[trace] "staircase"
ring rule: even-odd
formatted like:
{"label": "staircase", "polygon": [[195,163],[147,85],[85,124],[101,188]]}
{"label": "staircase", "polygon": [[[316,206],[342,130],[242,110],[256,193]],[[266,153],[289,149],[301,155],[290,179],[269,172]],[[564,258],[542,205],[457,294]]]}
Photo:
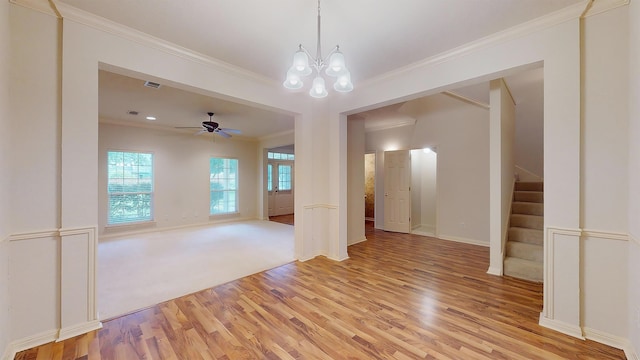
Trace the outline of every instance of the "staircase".
{"label": "staircase", "polygon": [[506,256],[504,262],[504,275],[537,282],[543,282],[543,182],[515,182],[514,197],[506,247]]}

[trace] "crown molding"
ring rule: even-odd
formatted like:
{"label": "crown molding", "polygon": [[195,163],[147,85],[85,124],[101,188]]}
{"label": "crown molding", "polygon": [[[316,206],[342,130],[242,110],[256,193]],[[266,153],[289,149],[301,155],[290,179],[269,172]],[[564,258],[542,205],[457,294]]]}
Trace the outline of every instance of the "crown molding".
{"label": "crown molding", "polygon": [[608,11],[622,6],[629,5],[630,0],[594,0],[592,5],[582,16],[586,18]]}
{"label": "crown molding", "polygon": [[471,98],[461,95],[456,92],[452,91],[444,91],[443,94],[464,102],[468,103],[469,104],[477,106],[487,110],[490,109],[490,105],[480,101],[475,100]]}
{"label": "crown molding", "polygon": [[59,15],[53,7],[54,5],[48,1],[44,0],[9,0],[9,3],[16,5],[36,11],[47,15],[55,17],[59,17]]}
{"label": "crown molding", "polygon": [[[590,1],[582,1],[582,2],[569,6],[549,14],[520,24],[510,28],[471,42],[406,66],[386,73],[362,83],[359,87],[365,87],[403,74],[419,68],[427,67],[446,62],[468,54],[477,50],[522,37],[557,25],[572,20],[580,18]],[[609,6],[620,6],[618,3],[629,0],[598,0],[607,4],[598,5],[597,9],[591,12],[597,11],[602,12],[612,8]]]}
{"label": "crown molding", "polygon": [[271,134],[269,134],[258,138],[256,139],[260,142],[274,138],[282,136],[290,135],[295,133],[295,130],[293,129],[289,130],[286,130],[279,132]]}
{"label": "crown molding", "polygon": [[403,120],[397,121],[390,123],[385,123],[377,125],[368,125],[365,118],[365,132],[372,132],[385,130],[402,127],[407,126],[412,126],[416,124],[416,119],[410,119]]}
{"label": "crown molding", "polygon": [[[63,19],[72,21],[116,36],[176,56],[204,65],[215,68],[224,72],[272,86],[279,83],[272,79],[225,62],[167,41],[107,19],[55,0],[49,0],[54,4]],[[36,0],[13,0],[16,1],[38,1]]]}

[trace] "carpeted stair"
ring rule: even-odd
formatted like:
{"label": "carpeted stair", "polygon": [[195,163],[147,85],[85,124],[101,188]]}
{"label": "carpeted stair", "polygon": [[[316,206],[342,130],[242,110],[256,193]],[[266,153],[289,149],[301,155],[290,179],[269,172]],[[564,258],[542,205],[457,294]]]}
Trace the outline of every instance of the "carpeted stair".
{"label": "carpeted stair", "polygon": [[515,182],[514,197],[506,247],[506,256],[504,262],[504,275],[510,276],[537,282],[543,282],[543,182]]}

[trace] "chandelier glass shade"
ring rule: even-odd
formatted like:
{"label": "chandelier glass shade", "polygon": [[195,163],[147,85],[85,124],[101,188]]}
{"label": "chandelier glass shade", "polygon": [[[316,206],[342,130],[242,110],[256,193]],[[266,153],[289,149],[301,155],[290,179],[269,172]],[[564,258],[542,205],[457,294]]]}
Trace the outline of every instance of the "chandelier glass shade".
{"label": "chandelier glass shade", "polygon": [[[320,0],[318,0],[317,31],[317,49],[315,58],[300,43],[298,51],[294,55],[292,65],[287,72],[286,78],[283,84],[285,88],[293,90],[301,89],[304,85],[302,78],[312,74],[315,69],[316,74],[309,92],[310,96],[317,98],[322,98],[327,96],[328,94],[322,72],[324,69],[325,74],[336,79],[333,86],[334,90],[341,92],[349,92],[353,90],[353,86],[350,74],[346,66],[344,54],[340,50],[338,45],[323,59],[321,52],[321,33]],[[309,61],[310,58],[314,60]]]}

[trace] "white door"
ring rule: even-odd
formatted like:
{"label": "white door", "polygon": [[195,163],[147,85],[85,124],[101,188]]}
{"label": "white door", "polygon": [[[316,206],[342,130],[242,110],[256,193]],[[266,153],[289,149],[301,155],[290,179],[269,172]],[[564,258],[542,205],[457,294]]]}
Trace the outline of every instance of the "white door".
{"label": "white door", "polygon": [[407,233],[411,233],[411,223],[410,219],[411,213],[411,168],[410,151],[406,150],[400,150],[398,151],[388,151],[384,153],[384,230],[389,231]]}
{"label": "white door", "polygon": [[294,167],[292,161],[281,162],[275,161],[268,164],[268,183],[270,180],[270,186],[268,186],[268,200],[269,216],[274,216],[292,214],[294,213],[294,188],[293,175]]}

